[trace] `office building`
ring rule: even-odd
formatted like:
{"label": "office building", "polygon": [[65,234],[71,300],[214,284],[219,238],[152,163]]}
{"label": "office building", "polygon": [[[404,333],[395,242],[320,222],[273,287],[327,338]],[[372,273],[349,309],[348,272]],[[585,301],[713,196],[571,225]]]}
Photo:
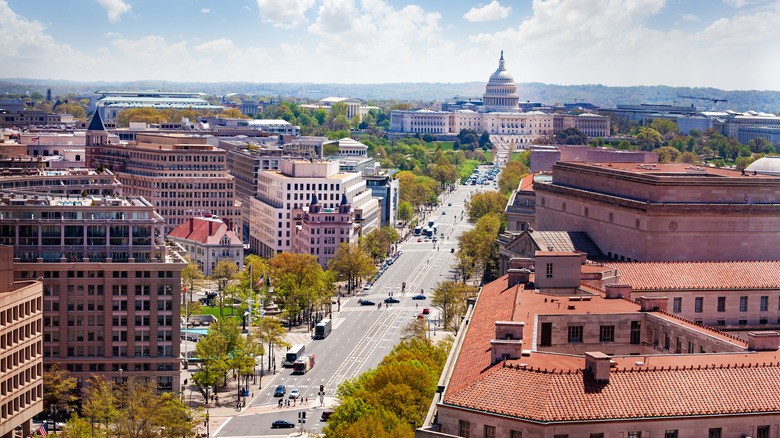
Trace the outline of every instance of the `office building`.
{"label": "office building", "polygon": [[43,354],[45,363],[58,363],[76,377],[80,386],[92,375],[99,374],[117,381],[137,377],[156,383],[161,391],[179,391],[180,284],[181,271],[186,265],[179,248],[164,244],[165,222],[148,201],[135,197],[90,196],[74,198],[57,194],[33,194],[2,190],[0,199],[0,244],[12,246],[16,281],[43,280]]}
{"label": "office building", "polygon": [[21,427],[21,436],[30,435],[32,418],[43,410],[43,303],[43,284],[33,279],[14,281],[14,270],[13,247],[0,245],[0,437],[12,438],[17,427]]}
{"label": "office building", "polygon": [[35,168],[10,168],[0,172],[0,189],[20,191],[31,193],[47,193],[60,194],[71,197],[76,201],[84,194],[88,195],[101,196],[122,195],[122,185],[111,171],[107,170],[100,172],[88,169],[56,169],[58,170]]}
{"label": "office building", "polygon": [[98,112],[103,121],[110,123],[114,122],[119,113],[127,109],[138,108],[173,109],[190,109],[218,111],[225,110],[224,106],[211,104],[202,97],[201,93],[157,91],[132,91],[100,90],[95,92],[95,96],[90,103],[90,112]]}
{"label": "office building", "polygon": [[327,269],[327,263],[334,255],[342,243],[356,243],[360,226],[354,219],[354,213],[347,201],[346,196],[342,195],[342,199],[337,208],[325,208],[319,203],[315,194],[308,206],[303,208],[300,224],[295,230],[294,253],[314,255],[323,269]]}

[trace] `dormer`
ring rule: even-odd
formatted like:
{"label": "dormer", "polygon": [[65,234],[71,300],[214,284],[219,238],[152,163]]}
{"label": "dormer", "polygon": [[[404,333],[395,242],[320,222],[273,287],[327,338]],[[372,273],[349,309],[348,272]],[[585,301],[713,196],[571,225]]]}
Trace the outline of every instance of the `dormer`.
{"label": "dormer", "polygon": [[510,321],[495,321],[495,339],[491,340],[491,362],[494,363],[501,360],[508,359],[519,359],[522,354],[524,322]]}

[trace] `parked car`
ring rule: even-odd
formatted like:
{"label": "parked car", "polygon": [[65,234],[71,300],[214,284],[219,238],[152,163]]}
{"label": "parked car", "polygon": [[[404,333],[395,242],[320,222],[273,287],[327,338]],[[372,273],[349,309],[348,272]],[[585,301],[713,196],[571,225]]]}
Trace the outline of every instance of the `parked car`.
{"label": "parked car", "polygon": [[390,297],[384,300],[384,302],[389,304],[392,303],[399,303],[400,301],[394,298]]}
{"label": "parked car", "polygon": [[450,202],[449,201],[447,205],[449,206],[452,206],[452,203]]}
{"label": "parked car", "polygon": [[420,294],[412,297],[413,300],[425,300],[426,298],[426,296],[422,294]]}
{"label": "parked car", "polygon": [[294,428],[296,427],[295,423],[283,420],[277,420],[272,423],[271,427],[272,429],[281,428]]}
{"label": "parked car", "polygon": [[289,398],[294,399],[300,398],[300,394],[299,389],[294,389],[290,391]]}
{"label": "parked car", "polygon": [[368,300],[361,300],[360,303],[361,305],[368,306],[372,306],[376,304],[372,301]]}
{"label": "parked car", "polygon": [[282,397],[285,395],[286,391],[286,387],[283,385],[278,385],[275,390],[274,395],[276,397]]}
{"label": "parked car", "polygon": [[425,307],[422,312],[422,314],[428,314],[430,313],[430,309],[426,307]]}
{"label": "parked car", "polygon": [[366,291],[370,290],[371,286],[371,284],[372,283],[368,282],[364,285],[363,290]]}

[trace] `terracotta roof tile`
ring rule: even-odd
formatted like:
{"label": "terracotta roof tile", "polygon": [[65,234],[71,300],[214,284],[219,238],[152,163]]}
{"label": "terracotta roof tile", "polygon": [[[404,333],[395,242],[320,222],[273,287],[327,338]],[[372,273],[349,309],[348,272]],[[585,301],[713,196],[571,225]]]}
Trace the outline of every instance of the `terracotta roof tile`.
{"label": "terracotta roof tile", "polygon": [[780,261],[714,261],[710,262],[604,262],[605,265],[618,269],[621,283],[630,284],[634,290],[662,290],[711,289],[715,290],[734,289],[751,289],[780,288]]}
{"label": "terracotta roof tile", "polygon": [[233,231],[229,230],[226,224],[219,220],[204,218],[190,218],[178,226],[167,235],[170,237],[184,239],[197,242],[204,244],[217,245],[226,234],[230,240],[230,245],[243,244]]}

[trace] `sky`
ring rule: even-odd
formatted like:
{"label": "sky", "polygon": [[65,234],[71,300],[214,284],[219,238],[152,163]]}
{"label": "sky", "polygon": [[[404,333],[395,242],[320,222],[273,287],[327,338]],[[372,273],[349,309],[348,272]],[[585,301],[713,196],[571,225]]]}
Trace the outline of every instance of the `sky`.
{"label": "sky", "polygon": [[727,90],[780,90],[780,0],[494,0],[482,2],[455,0],[0,0],[0,78],[66,79],[80,81],[127,81],[131,80],[350,83],[445,82],[486,81],[496,68],[501,49],[515,82],[540,82],[550,84],[602,84],[612,86],[659,85],[721,88]]}

